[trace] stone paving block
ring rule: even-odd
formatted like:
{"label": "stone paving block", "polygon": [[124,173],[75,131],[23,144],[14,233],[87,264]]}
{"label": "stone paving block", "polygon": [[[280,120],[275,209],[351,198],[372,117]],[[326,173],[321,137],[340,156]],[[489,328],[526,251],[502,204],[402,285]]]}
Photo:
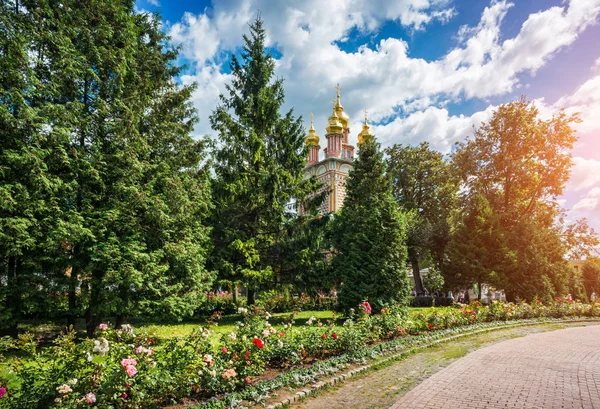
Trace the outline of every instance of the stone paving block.
{"label": "stone paving block", "polygon": [[446,368],[435,374],[399,399],[390,409],[417,408],[421,409],[453,407],[475,409],[493,408],[546,409],[600,409],[600,326],[573,328],[531,335],[498,343],[476,351],[454,362]]}

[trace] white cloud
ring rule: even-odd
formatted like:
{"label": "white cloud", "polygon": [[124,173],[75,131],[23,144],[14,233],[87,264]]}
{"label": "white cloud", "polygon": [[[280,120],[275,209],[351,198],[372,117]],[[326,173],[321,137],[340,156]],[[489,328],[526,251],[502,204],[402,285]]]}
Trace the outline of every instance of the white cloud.
{"label": "white cloud", "polygon": [[567,186],[567,190],[578,191],[595,187],[600,187],[600,160],[588,159],[580,157],[575,157],[573,160],[573,167],[571,171],[571,176]]}
{"label": "white cloud", "polygon": [[588,192],[587,195],[573,206],[574,211],[599,212],[600,212],[600,187],[595,187]]}
{"label": "white cloud", "polygon": [[[218,68],[224,51],[231,51],[240,46],[242,34],[247,32],[247,24],[260,9],[268,34],[268,43],[277,47],[283,56],[277,61],[277,75],[286,78],[285,88],[288,106],[294,106],[297,114],[305,116],[314,111],[317,131],[323,134],[336,82],[342,85],[342,101],[351,119],[359,119],[363,108],[367,108],[373,121],[392,120],[390,124],[377,129],[388,142],[425,139],[429,130],[436,139],[434,145],[447,150],[453,141],[478,118],[449,116],[447,111],[439,101],[455,101],[465,98],[484,98],[508,93],[519,86],[517,74],[525,72],[535,73],[560,49],[571,44],[584,29],[595,22],[600,12],[600,0],[573,0],[562,7],[554,7],[530,15],[514,38],[503,40],[501,34],[501,23],[513,4],[503,0],[493,0],[483,13],[478,24],[472,27],[463,26],[456,35],[460,40],[457,46],[440,59],[433,61],[410,57],[409,45],[401,38],[384,38],[373,48],[363,46],[353,52],[343,51],[336,43],[346,40],[353,28],[364,34],[374,34],[385,21],[395,21],[414,31],[423,30],[434,21],[445,22],[456,14],[450,0],[400,0],[393,2],[382,0],[341,0],[337,2],[311,1],[226,0],[215,2],[213,7],[198,15],[187,13],[181,21],[171,26],[169,32],[175,42],[183,44],[183,53],[197,70],[195,76],[208,87],[200,86],[194,97],[201,117],[198,133],[210,133],[207,118],[215,100],[214,94],[224,90],[224,76]],[[397,119],[399,111],[417,116]],[[426,124],[415,123],[420,116]],[[409,135],[401,135],[399,131],[408,131]],[[361,129],[355,125],[352,131]]]}
{"label": "white cloud", "polygon": [[380,142],[384,145],[391,145],[395,143],[400,143],[406,145],[415,145],[422,141],[427,140],[433,148],[447,154],[454,143],[468,136],[473,134],[473,129],[479,127],[483,122],[487,122],[491,117],[496,107],[490,105],[484,111],[480,111],[470,116],[450,116],[446,108],[430,107],[423,111],[416,112],[405,118],[397,118],[392,122],[386,125],[374,127],[374,132]]}
{"label": "white cloud", "polygon": [[574,113],[578,112],[582,122],[576,126],[576,129],[583,134],[590,133],[596,130],[600,131],[600,73],[587,81],[581,86],[572,95],[561,98],[553,105],[558,108],[565,108],[566,112]]}
{"label": "white cloud", "polygon": [[160,4],[158,0],[147,0],[147,3],[156,7],[160,6]]}

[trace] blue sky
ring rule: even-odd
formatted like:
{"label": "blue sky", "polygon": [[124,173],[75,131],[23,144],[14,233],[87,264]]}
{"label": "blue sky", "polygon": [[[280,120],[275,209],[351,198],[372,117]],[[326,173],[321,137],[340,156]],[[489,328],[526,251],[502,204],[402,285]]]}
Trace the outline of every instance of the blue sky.
{"label": "blue sky", "polygon": [[193,98],[199,112],[198,134],[211,134],[208,117],[229,78],[227,63],[230,54],[238,51],[249,22],[260,9],[268,34],[268,42],[277,60],[277,74],[285,79],[286,105],[305,118],[313,111],[318,135],[323,135],[337,83],[342,86],[342,102],[351,119],[351,142],[360,128],[363,109],[367,109],[376,135],[383,146],[396,143],[413,144],[426,140],[436,149],[448,153],[453,144],[471,134],[474,127],[489,119],[496,106],[524,95],[535,102],[542,116],[549,117],[563,107],[569,112],[580,112],[583,122],[576,127],[580,139],[575,148],[572,176],[562,199],[571,219],[586,217],[600,231],[600,0],[339,0],[333,1],[311,0],[244,0],[192,1],[138,0],[136,7],[141,10],[161,13],[165,30],[177,44],[182,44],[181,63],[189,66],[180,79],[184,83],[196,82],[199,86]]}

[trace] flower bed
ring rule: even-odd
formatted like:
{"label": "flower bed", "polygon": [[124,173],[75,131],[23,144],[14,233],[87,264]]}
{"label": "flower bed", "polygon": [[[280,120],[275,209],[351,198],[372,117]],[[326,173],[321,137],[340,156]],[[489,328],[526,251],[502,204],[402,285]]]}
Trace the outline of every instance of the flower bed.
{"label": "flower bed", "polygon": [[[15,360],[12,364],[15,376],[10,382],[0,379],[0,408],[149,408],[184,402],[197,402],[204,407],[234,406],[243,399],[259,400],[275,388],[288,385],[302,385],[325,373],[336,371],[345,364],[380,355],[386,351],[403,348],[464,331],[510,321],[544,318],[579,317],[599,317],[600,305],[560,301],[545,306],[538,302],[514,304],[495,303],[490,306],[482,306],[476,303],[466,306],[435,308],[409,318],[405,309],[396,307],[386,308],[373,315],[369,304],[362,303],[357,314],[348,318],[342,327],[334,327],[333,320],[325,323],[311,318],[309,326],[295,327],[292,319],[276,328],[269,323],[269,314],[258,311],[246,314],[234,331],[223,335],[220,344],[215,347],[209,341],[210,329],[200,328],[190,336],[173,338],[157,345],[155,338],[147,334],[134,332],[130,326],[116,331],[103,324],[99,329],[98,339],[76,341],[73,333],[61,335],[52,347],[40,349],[32,335],[23,335],[17,342],[5,339],[0,343],[0,349],[17,348],[27,354],[26,358]],[[282,373],[273,380],[256,382],[267,368],[276,368]]]}

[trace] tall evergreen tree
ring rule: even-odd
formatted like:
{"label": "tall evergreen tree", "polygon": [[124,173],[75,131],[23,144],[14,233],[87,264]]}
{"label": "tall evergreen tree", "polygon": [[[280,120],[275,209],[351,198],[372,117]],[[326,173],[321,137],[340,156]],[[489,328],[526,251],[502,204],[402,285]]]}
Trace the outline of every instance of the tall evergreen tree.
{"label": "tall evergreen tree", "polygon": [[250,26],[250,36],[244,36],[245,45],[241,54],[241,61],[233,55],[230,64],[233,80],[227,87],[227,95],[221,95],[221,102],[210,118],[212,126],[219,136],[218,145],[214,155],[214,166],[216,178],[213,191],[214,202],[213,237],[215,248],[212,259],[215,267],[224,279],[242,283],[248,287],[248,302],[253,304],[255,290],[262,286],[272,285],[278,274],[277,268],[280,258],[280,240],[286,239],[286,220],[293,215],[285,209],[292,199],[306,197],[307,182],[303,181],[306,151],[304,144],[304,132],[300,118],[295,118],[291,109],[284,115],[280,114],[284,98],[283,79],[273,79],[275,64],[274,60],[265,47],[265,30],[261,19],[257,18]]}
{"label": "tall evergreen tree", "polygon": [[[35,23],[27,29],[33,39],[25,45],[26,54],[34,59],[32,69],[34,76],[26,77],[25,89],[44,93],[24,102],[25,107],[46,120],[40,130],[33,130],[39,139],[59,138],[59,142],[41,162],[60,181],[63,191],[53,188],[55,196],[43,204],[44,211],[56,214],[52,234],[39,235],[36,245],[45,245],[40,257],[46,265],[42,271],[52,285],[62,281],[69,292],[70,317],[85,309],[88,332],[92,336],[99,320],[108,315],[117,315],[119,324],[128,315],[139,312],[178,319],[190,314],[211,283],[211,275],[204,267],[208,246],[208,231],[203,223],[210,206],[207,174],[199,165],[202,158],[202,144],[189,137],[196,119],[190,101],[191,87],[179,87],[174,80],[180,70],[172,64],[178,53],[170,47],[157,19],[152,15],[135,13],[133,2],[128,0],[51,2],[53,1],[23,1],[17,17],[25,16]],[[23,141],[28,149],[38,148],[34,139]],[[14,136],[20,128],[15,122],[7,131]],[[33,214],[36,226],[42,225],[43,217]]]}
{"label": "tall evergreen tree", "polygon": [[[62,171],[69,164],[68,151],[69,138],[64,126],[64,109],[54,101],[56,81],[48,80],[46,67],[53,49],[48,49],[49,34],[40,28],[38,16],[29,10],[28,5],[18,1],[0,2],[0,305],[0,329],[16,335],[17,325],[22,316],[45,313],[50,293],[54,293],[64,272],[58,260],[65,251],[58,243],[64,243],[67,235],[81,225],[62,206],[64,197],[68,194],[69,186],[62,178]],[[54,45],[61,43],[62,37],[53,37]]]}
{"label": "tall evergreen tree", "polygon": [[347,182],[344,206],[334,219],[333,234],[334,256],[332,263],[333,275],[341,284],[338,294],[339,307],[343,310],[348,310],[366,299],[378,308],[389,302],[405,302],[410,287],[406,270],[406,222],[392,194],[392,183],[390,177],[386,172],[386,166],[380,147],[370,136],[359,145],[359,154]]}

